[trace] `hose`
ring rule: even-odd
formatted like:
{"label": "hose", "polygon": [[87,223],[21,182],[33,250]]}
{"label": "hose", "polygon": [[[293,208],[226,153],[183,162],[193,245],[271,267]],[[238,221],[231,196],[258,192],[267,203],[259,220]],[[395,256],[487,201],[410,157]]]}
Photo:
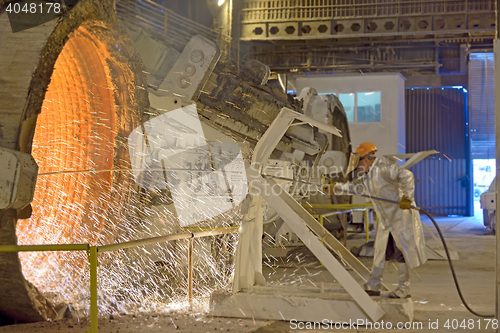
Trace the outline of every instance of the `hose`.
{"label": "hose", "polygon": [[[493,318],[496,316],[493,314],[481,314],[475,311],[468,305],[463,296],[457,279],[448,248],[442,233],[437,223],[432,216],[428,212],[421,208],[413,206],[410,207],[413,209],[415,209],[423,213],[428,216],[434,225],[439,235],[444,247],[447,257],[450,268],[455,284],[457,291],[462,302],[468,311],[475,315],[479,317],[488,318]],[[341,192],[345,192],[372,199],[391,203],[399,205],[399,202],[391,200],[385,199],[380,198],[367,195],[363,195],[353,192],[344,190]]]}
{"label": "hose", "polygon": [[421,208],[411,206],[414,208],[428,216],[433,223],[439,235],[444,247],[447,257],[448,261],[453,277],[457,291],[462,302],[468,311],[475,315],[479,317],[489,318],[493,318],[496,316],[493,314],[481,314],[471,309],[472,308],[468,305],[463,296],[456,276],[455,272],[445,240],[439,227],[437,223],[434,219],[428,212]]}
{"label": "hose", "polygon": [[[475,311],[468,305],[463,296],[458,282],[452,262],[447,245],[440,229],[437,223],[434,219],[428,212],[421,208],[412,205],[411,208],[419,211],[423,213],[428,216],[434,225],[439,235],[444,247],[447,257],[450,268],[455,284],[457,291],[462,302],[468,311],[475,315],[479,317],[489,318],[493,318],[496,316],[493,314],[481,314]],[[346,190],[340,190],[343,192],[380,201],[388,202],[399,206],[400,202],[387,199],[380,198],[368,195],[364,195]],[[313,185],[321,187],[325,190],[325,185],[322,185],[299,180],[290,179],[286,178],[268,175],[262,175],[268,177],[297,182]]]}

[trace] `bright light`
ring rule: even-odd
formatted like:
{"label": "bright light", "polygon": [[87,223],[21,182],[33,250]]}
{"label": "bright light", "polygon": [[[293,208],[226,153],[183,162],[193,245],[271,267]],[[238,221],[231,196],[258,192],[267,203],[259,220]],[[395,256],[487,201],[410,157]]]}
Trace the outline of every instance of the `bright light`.
{"label": "bright light", "polygon": [[222,6],[225,2],[225,0],[218,0],[218,6]]}

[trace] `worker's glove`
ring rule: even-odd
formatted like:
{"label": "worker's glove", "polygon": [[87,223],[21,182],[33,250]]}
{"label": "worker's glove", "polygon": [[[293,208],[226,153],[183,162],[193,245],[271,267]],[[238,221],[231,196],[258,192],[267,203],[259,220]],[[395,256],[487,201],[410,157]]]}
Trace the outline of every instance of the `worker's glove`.
{"label": "worker's glove", "polygon": [[403,196],[400,201],[399,207],[402,209],[408,210],[412,208],[411,207],[412,201],[408,200],[403,194]]}
{"label": "worker's glove", "polygon": [[323,186],[323,192],[325,192],[325,194],[330,194],[330,195],[334,194],[334,189],[337,184],[336,182],[332,182],[334,183],[327,184]]}

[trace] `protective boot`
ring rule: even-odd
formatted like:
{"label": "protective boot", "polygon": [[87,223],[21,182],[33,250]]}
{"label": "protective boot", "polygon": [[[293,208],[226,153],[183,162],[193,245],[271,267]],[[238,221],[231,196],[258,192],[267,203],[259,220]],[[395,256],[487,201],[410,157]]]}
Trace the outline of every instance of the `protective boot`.
{"label": "protective boot", "polygon": [[405,263],[400,263],[399,266],[399,278],[398,287],[393,291],[388,294],[389,298],[399,298],[404,299],[409,298],[411,297],[409,284],[410,286],[410,277],[409,268],[407,264]]}
{"label": "protective boot", "polygon": [[380,291],[382,284],[383,272],[386,264],[385,260],[380,266],[376,267],[374,266],[370,274],[370,278],[369,279],[365,285],[365,290],[368,294],[370,296],[380,296]]}

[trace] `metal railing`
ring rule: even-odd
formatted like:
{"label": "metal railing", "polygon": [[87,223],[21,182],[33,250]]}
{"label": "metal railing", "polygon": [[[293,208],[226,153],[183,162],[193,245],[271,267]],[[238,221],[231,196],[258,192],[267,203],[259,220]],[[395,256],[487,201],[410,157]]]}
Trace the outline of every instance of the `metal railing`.
{"label": "metal railing", "polygon": [[356,18],[379,17],[395,17],[421,15],[449,14],[495,12],[495,1],[491,0],[464,1],[448,0],[418,0],[414,1],[394,0],[369,0],[365,1],[341,0],[276,0],[272,1],[266,0],[245,0],[241,13],[242,23],[253,23],[298,20],[304,21],[311,20],[328,20],[334,18]]}
{"label": "metal railing", "polygon": [[[348,212],[359,211],[363,211],[364,216],[366,243],[370,242],[369,241],[369,227],[370,221],[368,212],[373,209],[373,203],[349,204],[302,204],[303,207],[307,209],[321,209],[336,210],[328,213],[320,214],[315,214],[311,216],[317,218],[321,225],[324,225],[324,219],[329,216],[348,213]],[[347,226],[343,226],[344,230],[344,246],[346,245],[347,233]],[[378,219],[376,216],[376,223],[378,227]]]}
{"label": "metal railing", "polygon": [[46,251],[87,251],[90,267],[90,318],[91,326],[87,333],[98,333],[98,287],[98,278],[97,274],[98,260],[98,253],[118,250],[145,245],[184,239],[189,239],[188,254],[188,298],[190,306],[192,305],[193,289],[193,257],[194,239],[198,238],[234,233],[239,227],[230,227],[228,228],[193,228],[187,229],[188,232],[173,234],[162,236],[100,246],[92,246],[88,244],[58,244],[36,245],[0,245],[0,253],[5,252],[23,252]]}

